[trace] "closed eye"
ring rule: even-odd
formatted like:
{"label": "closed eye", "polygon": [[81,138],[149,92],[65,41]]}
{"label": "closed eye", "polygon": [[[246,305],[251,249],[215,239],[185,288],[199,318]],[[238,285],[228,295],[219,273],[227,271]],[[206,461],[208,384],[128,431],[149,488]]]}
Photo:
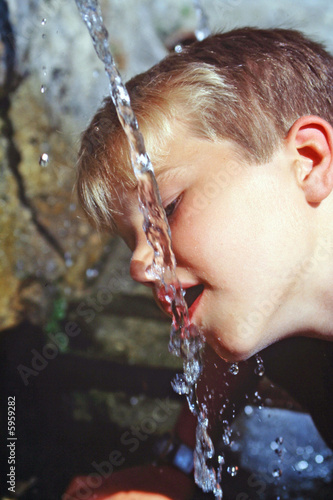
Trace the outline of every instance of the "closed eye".
{"label": "closed eye", "polygon": [[179,196],[165,207],[165,211],[167,218],[169,218],[173,215],[177,208],[181,200],[182,196],[183,195],[179,195]]}

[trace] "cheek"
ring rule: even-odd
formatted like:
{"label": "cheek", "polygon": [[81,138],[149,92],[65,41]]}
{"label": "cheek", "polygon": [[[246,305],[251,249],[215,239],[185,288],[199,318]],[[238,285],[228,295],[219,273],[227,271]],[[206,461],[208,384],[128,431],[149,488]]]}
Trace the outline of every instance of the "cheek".
{"label": "cheek", "polygon": [[224,197],[206,201],[197,197],[186,201],[185,208],[181,208],[172,225],[172,241],[178,264],[197,267],[211,278],[215,275],[224,281],[229,283],[236,281],[238,285],[247,287],[257,280],[272,277],[274,273],[281,271],[279,266],[285,265],[295,252],[295,243],[294,238],[291,246],[290,231],[290,216],[286,210],[272,204],[270,200],[265,199],[264,192],[260,196],[254,196],[251,189],[235,189],[224,193]]}
{"label": "cheek", "polygon": [[196,212],[182,210],[172,222],[170,226],[171,230],[171,237],[173,250],[175,254],[178,266],[193,266],[197,265],[197,261],[201,259],[205,254],[206,249],[203,246],[202,238],[205,227],[200,223],[200,218]]}
{"label": "cheek", "polygon": [[207,208],[199,213],[188,212],[186,217],[182,212],[182,217],[172,225],[171,231],[172,239],[172,243],[178,265],[191,269],[198,272],[202,278],[206,277],[211,279],[214,274],[220,269],[220,258],[223,254],[221,250],[222,243],[224,240],[223,230],[219,226],[219,222],[215,212],[212,215]]}

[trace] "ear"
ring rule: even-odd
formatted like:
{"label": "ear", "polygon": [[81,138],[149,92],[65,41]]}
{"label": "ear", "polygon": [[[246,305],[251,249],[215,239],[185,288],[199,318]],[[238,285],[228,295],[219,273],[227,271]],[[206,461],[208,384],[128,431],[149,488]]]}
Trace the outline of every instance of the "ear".
{"label": "ear", "polygon": [[328,122],[321,118],[316,116],[305,116],[298,119],[293,125],[289,131],[286,140],[287,148],[295,158],[294,164],[297,181],[304,192],[308,203],[314,204],[318,204],[330,194],[333,188],[333,128]]}

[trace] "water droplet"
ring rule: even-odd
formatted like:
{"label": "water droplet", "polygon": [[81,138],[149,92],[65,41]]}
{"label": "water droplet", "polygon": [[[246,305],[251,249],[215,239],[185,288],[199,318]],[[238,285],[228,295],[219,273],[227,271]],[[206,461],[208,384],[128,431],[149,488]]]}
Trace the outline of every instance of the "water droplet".
{"label": "water droplet", "polygon": [[230,466],[228,467],[227,468],[227,472],[233,477],[237,475],[238,471],[238,466]]}
{"label": "water droplet", "polygon": [[249,416],[253,414],[253,409],[250,405],[246,405],[244,408],[244,411],[247,416]]}
{"label": "water droplet", "polygon": [[47,153],[44,153],[40,156],[39,161],[39,165],[43,166],[41,167],[46,167],[49,161],[49,157]]}
{"label": "water droplet", "polygon": [[264,365],[258,364],[255,369],[254,371],[256,375],[259,375],[257,376],[262,377],[264,375],[265,371]]}
{"label": "water droplet", "polygon": [[257,366],[255,367],[254,371],[256,375],[261,377],[264,375],[265,371],[265,369],[262,358],[257,354],[256,355],[256,362]]}
{"label": "water droplet", "polygon": [[274,451],[278,450],[278,445],[276,441],[272,441],[270,444],[270,448]]}
{"label": "water droplet", "polygon": [[178,44],[174,47],[174,51],[177,53],[181,53],[183,49],[181,44]]}
{"label": "water droplet", "polygon": [[315,457],[315,461],[318,465],[319,464],[323,463],[324,459],[324,458],[321,454],[317,454]]}
{"label": "water droplet", "polygon": [[254,394],[254,402],[260,404],[262,400],[262,398],[257,390]]}
{"label": "water droplet", "polygon": [[225,428],[223,432],[222,438],[224,445],[229,446],[231,442],[231,436],[232,432],[229,426]]}
{"label": "water droplet", "polygon": [[42,95],[43,94],[45,93],[47,89],[46,85],[42,84],[41,87],[40,92],[41,90]]}
{"label": "water droplet", "polygon": [[90,268],[86,270],[86,275],[88,279],[91,279],[96,277],[100,274],[99,273],[97,269]]}
{"label": "water droplet", "polygon": [[46,18],[43,18],[41,22],[41,25],[45,26],[44,25],[46,24],[47,20]]}
{"label": "water droplet", "polygon": [[272,475],[274,478],[278,478],[282,476],[282,470],[280,469],[274,469],[272,473]]}
{"label": "water droplet", "polygon": [[239,368],[238,363],[232,363],[229,368],[229,372],[234,375],[237,375],[239,372]]}
{"label": "water droplet", "polygon": [[189,394],[189,388],[187,383],[185,380],[184,374],[177,374],[171,382],[172,387],[174,391],[180,395]]}
{"label": "water droplet", "polygon": [[43,75],[46,76],[47,72],[47,70],[45,66],[43,66],[42,69]]}
{"label": "water droplet", "polygon": [[275,441],[278,445],[282,445],[284,440],[283,437],[277,437]]}
{"label": "water droplet", "polygon": [[309,465],[307,461],[306,460],[302,460],[296,464],[295,467],[297,471],[302,471],[307,469]]}

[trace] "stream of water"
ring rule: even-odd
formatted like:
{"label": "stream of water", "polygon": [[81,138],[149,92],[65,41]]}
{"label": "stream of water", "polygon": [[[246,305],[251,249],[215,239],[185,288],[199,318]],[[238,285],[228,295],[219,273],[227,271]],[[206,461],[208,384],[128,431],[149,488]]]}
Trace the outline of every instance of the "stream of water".
{"label": "stream of water", "polygon": [[170,231],[164,210],[162,206],[152,166],[145,149],[143,138],[139,129],[137,120],[131,108],[129,95],[125,86],[115,65],[109,48],[108,33],[103,22],[101,10],[97,0],[75,0],[81,16],[87,27],[91,36],[96,53],[103,63],[109,80],[111,98],[116,108],[118,117],[127,136],[130,146],[132,167],[137,180],[139,205],[144,217],[144,223],[143,227],[148,241],[154,252],[154,257],[152,263],[147,272],[151,280],[155,282],[158,297],[170,303],[172,311],[172,325],[170,339],[170,351],[174,354],[183,358],[184,373],[178,375],[173,382],[173,387],[176,392],[186,395],[191,411],[197,415],[198,421],[196,436],[197,442],[194,457],[196,483],[206,492],[213,491],[217,500],[222,499],[222,490],[218,480],[221,474],[208,464],[214,453],[214,446],[207,432],[208,420],[205,406],[199,404],[196,395],[196,386],[202,368],[201,359],[201,352],[203,345],[203,338],[189,319],[186,303],[183,296],[183,291],[176,276],[176,262],[171,246]]}
{"label": "stream of water", "polygon": [[207,15],[206,14],[202,7],[200,0],[193,0],[193,4],[196,11],[197,17],[198,22],[197,27],[195,30],[195,33],[197,40],[201,41],[202,40],[211,34]]}

